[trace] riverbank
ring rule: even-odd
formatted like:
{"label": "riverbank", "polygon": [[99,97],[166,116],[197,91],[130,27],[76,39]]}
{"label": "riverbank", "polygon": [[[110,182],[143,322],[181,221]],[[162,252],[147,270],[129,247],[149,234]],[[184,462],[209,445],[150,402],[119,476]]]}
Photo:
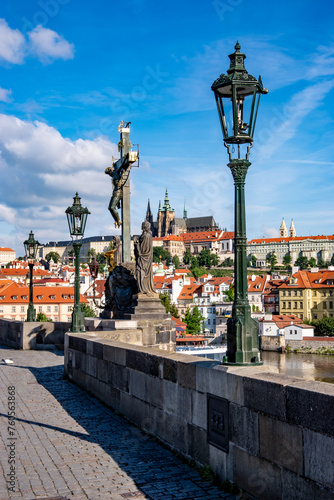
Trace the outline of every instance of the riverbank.
{"label": "riverbank", "polygon": [[326,354],[330,355],[334,354],[334,337],[305,337],[301,340],[293,340],[289,339],[287,340],[282,336],[268,336],[262,335],[260,338],[260,347],[262,351],[287,352],[302,352],[306,354]]}

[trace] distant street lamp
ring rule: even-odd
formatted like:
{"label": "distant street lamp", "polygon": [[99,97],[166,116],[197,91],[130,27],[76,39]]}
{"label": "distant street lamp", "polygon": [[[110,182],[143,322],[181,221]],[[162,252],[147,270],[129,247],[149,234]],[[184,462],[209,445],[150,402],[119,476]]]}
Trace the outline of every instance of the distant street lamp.
{"label": "distant street lamp", "polygon": [[80,263],[79,258],[80,250],[82,245],[82,241],[87,220],[87,217],[90,213],[87,208],[82,207],[78,193],[75,194],[73,205],[67,208],[65,212],[67,216],[70,234],[72,238],[75,257],[75,267],[74,304],[72,316],[72,325],[70,331],[75,332],[85,332],[84,314],[81,309],[80,300],[80,278],[79,267]]}
{"label": "distant street lamp", "polygon": [[230,68],[213,83],[211,88],[214,92],[224,139],[224,144],[228,151],[229,159],[228,166],[231,170],[234,179],[235,189],[235,215],[234,220],[235,242],[235,255],[234,268],[235,296],[232,311],[232,317],[228,320],[227,329],[227,354],[224,359],[224,363],[239,365],[253,365],[262,364],[259,351],[258,326],[256,321],[252,319],[247,290],[247,268],[246,249],[247,249],[244,190],[246,174],[250,164],[249,159],[250,149],[253,145],[253,137],[261,93],[265,95],[269,91],[263,87],[261,77],[257,79],[248,73],[244,66],[246,55],[240,52],[240,46],[237,41],[234,53],[230,55]]}
{"label": "distant street lamp", "polygon": [[39,242],[34,239],[34,235],[32,231],[31,231],[28,239],[24,243],[25,251],[28,262],[30,272],[29,295],[29,304],[27,312],[27,322],[32,322],[36,321],[36,314],[33,303],[33,272],[34,262],[36,258]]}

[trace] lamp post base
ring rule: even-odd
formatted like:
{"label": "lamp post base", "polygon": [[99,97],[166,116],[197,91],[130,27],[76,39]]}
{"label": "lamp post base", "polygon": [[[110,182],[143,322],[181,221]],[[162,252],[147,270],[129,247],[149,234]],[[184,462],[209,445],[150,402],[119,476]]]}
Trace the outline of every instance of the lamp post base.
{"label": "lamp post base", "polygon": [[85,320],[84,313],[82,312],[80,304],[79,305],[75,304],[73,308],[72,319],[72,325],[70,329],[70,332],[75,333],[83,333],[86,331],[85,328]]}
{"label": "lamp post base", "polygon": [[29,304],[27,312],[27,322],[35,322],[36,320],[36,312],[32,304]]}

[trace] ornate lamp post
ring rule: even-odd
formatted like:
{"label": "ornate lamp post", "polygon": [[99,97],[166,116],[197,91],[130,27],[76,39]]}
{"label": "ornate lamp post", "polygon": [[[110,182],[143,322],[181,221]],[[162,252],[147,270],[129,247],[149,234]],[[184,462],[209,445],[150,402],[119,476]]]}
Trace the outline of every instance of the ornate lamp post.
{"label": "ornate lamp post", "polygon": [[84,315],[81,309],[80,302],[80,286],[79,263],[79,256],[85,229],[88,214],[90,214],[87,208],[82,207],[78,193],[75,194],[73,205],[67,208],[65,212],[67,216],[70,234],[72,238],[75,257],[75,284],[74,304],[72,316],[72,325],[70,331],[75,332],[84,332],[85,330]]}
{"label": "ornate lamp post", "polygon": [[30,273],[29,296],[29,304],[27,314],[27,322],[34,322],[36,319],[36,313],[33,304],[33,272],[34,262],[36,258],[39,242],[34,239],[34,235],[32,231],[31,231],[28,239],[24,243],[25,251],[29,266]]}
{"label": "ornate lamp post", "polygon": [[224,139],[224,144],[228,151],[229,159],[228,166],[231,170],[234,179],[235,189],[235,260],[234,265],[235,297],[232,309],[232,315],[227,325],[227,354],[224,359],[224,363],[239,365],[252,365],[261,364],[258,346],[258,327],[256,321],[251,318],[251,309],[248,301],[247,286],[247,268],[246,251],[247,245],[245,211],[245,197],[244,190],[246,174],[250,164],[249,159],[250,149],[253,145],[253,137],[261,93],[265,95],[269,91],[263,87],[261,77],[257,79],[248,73],[244,66],[246,55],[240,52],[240,46],[237,41],[234,53],[230,55],[230,68],[213,83],[211,88],[214,92]]}

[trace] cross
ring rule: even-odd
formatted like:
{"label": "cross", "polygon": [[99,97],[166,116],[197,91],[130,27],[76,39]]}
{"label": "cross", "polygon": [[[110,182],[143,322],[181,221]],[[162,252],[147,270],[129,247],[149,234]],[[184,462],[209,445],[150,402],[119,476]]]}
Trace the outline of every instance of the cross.
{"label": "cross", "polygon": [[[129,126],[131,122],[126,123],[121,120],[118,130],[120,133],[120,140],[118,144],[118,148],[120,152],[120,159],[112,164],[112,167],[108,167],[104,172],[112,178],[113,192],[108,208],[115,221],[115,227],[121,227],[122,239],[122,262],[131,262],[131,238],[130,215],[130,172],[132,164],[136,162],[139,156],[137,151],[132,151],[129,136],[130,130]],[[121,207],[121,221],[117,209]]]}

